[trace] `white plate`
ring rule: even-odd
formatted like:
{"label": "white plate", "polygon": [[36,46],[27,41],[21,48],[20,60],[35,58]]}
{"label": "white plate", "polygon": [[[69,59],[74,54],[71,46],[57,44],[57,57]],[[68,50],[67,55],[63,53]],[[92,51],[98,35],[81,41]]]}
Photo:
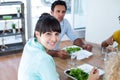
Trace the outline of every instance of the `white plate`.
{"label": "white plate", "polygon": [[[81,69],[85,72],[89,74],[93,67],[92,65],[88,64],[84,64],[79,66],[76,68],[80,68]],[[64,74],[68,77],[69,77],[74,80],[78,80],[77,79],[69,75],[70,69],[66,69],[64,72]],[[99,74],[100,76],[104,74],[105,72],[101,69],[97,69],[99,70]]]}
{"label": "white plate", "polygon": [[[93,66],[89,64],[84,64],[77,67],[81,69],[84,71],[89,74],[92,69],[94,66]],[[99,76],[103,75],[105,73],[102,69],[98,69],[99,71]]]}
{"label": "white plate", "polygon": [[[75,47],[79,47],[80,49],[80,50],[73,53],[72,54],[75,55],[77,60],[81,60],[87,58],[88,58],[93,55],[93,53],[86,50],[84,50],[80,47],[75,45],[71,46],[68,46],[63,48],[63,50],[66,50],[66,48],[72,48],[70,47],[74,48]],[[71,56],[71,54],[69,55]]]}
{"label": "white plate", "polygon": [[[79,47],[81,51],[82,49],[82,48],[78,46],[74,45],[70,46],[69,46],[62,48],[62,50],[66,50],[68,48],[72,48]],[[77,52],[77,51],[76,50],[76,52]]]}
{"label": "white plate", "polygon": [[74,80],[78,80],[77,79],[73,77],[70,75],[69,76],[70,69],[68,69],[64,71],[64,74],[68,77],[69,77]]}

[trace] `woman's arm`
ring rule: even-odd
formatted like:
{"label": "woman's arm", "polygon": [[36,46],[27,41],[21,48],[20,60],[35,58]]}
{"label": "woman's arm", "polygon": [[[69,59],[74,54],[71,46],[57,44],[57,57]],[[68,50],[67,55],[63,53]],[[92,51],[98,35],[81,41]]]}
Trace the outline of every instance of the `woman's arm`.
{"label": "woman's arm", "polygon": [[107,39],[101,43],[102,48],[103,47],[106,47],[110,45],[113,45],[114,40],[113,35],[111,36]]}

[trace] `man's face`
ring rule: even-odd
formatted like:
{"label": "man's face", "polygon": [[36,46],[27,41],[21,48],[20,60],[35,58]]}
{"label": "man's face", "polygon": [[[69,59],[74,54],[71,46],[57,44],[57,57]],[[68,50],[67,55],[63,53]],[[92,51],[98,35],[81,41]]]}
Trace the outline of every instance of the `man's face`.
{"label": "man's face", "polygon": [[52,16],[54,16],[60,23],[62,21],[65,15],[66,11],[65,6],[61,5],[56,5],[53,12],[52,10],[51,12]]}

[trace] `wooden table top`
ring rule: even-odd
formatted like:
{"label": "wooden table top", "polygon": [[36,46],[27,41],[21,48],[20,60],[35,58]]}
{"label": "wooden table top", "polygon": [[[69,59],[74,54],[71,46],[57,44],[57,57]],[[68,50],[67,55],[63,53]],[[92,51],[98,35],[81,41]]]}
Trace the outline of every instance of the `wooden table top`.
{"label": "wooden table top", "polygon": [[[101,49],[100,45],[95,44],[91,44],[93,45],[93,50],[92,51],[93,55],[88,58],[81,60],[77,60],[77,65],[80,65],[85,63],[95,66],[99,68],[104,69],[104,61],[102,60],[102,56],[103,57],[101,53]],[[70,60],[70,58],[66,59],[61,59],[57,57],[54,57],[54,60],[56,64],[57,72],[59,73],[60,79],[61,80],[71,80],[71,79],[67,77],[64,73],[64,70],[70,68],[68,65],[70,63],[68,63]]]}

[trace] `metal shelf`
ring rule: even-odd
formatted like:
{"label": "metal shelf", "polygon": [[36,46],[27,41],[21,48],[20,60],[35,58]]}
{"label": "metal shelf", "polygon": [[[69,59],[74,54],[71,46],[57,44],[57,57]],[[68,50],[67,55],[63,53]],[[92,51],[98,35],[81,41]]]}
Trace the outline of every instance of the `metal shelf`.
{"label": "metal shelf", "polygon": [[[24,44],[22,43],[13,43],[15,44],[10,44],[6,45],[8,48],[1,49],[0,47],[0,56],[5,55],[12,54],[10,52],[18,51],[23,50]],[[1,44],[0,46],[1,48]],[[8,52],[9,52],[9,53],[8,54]]]}
{"label": "metal shelf", "polygon": [[[0,20],[5,20],[5,19],[3,19],[3,16],[11,16],[11,19],[8,19],[8,20],[13,20],[13,19],[21,19],[24,18],[23,15],[20,13],[20,17],[17,17],[17,14],[5,14],[5,15],[0,15]],[[6,19],[7,20],[7,19]]]}
{"label": "metal shelf", "polygon": [[16,28],[16,33],[14,33],[13,34],[12,29],[9,30],[12,32],[7,31],[3,34],[2,32],[4,31],[0,31],[0,37],[13,36],[18,35],[22,35],[22,29],[20,29],[21,31],[19,34],[17,29]]}
{"label": "metal shelf", "polygon": [[[13,40],[12,44],[10,41],[9,44],[8,44],[4,42],[2,42],[2,44],[0,46],[0,57],[1,55],[5,55],[12,54],[14,52],[16,51],[23,50],[24,46],[26,42],[25,35],[25,25],[24,10],[24,3],[23,3],[20,1],[12,1],[8,2],[2,2],[0,3],[0,7],[8,6],[9,7],[10,6],[15,7],[17,6],[11,6],[14,5],[21,5],[19,6],[20,8],[20,16],[17,16],[17,13],[13,13],[15,12],[9,14],[9,13],[0,14],[0,19],[1,21],[10,20],[13,22],[12,20],[16,19],[20,19],[21,20],[21,24],[20,22],[21,26],[20,31],[22,32],[18,33],[18,28],[16,28],[16,33],[14,33],[13,34],[12,29],[6,30],[5,31],[3,34],[3,30],[0,30],[0,38],[5,37],[12,37],[18,35],[22,36],[21,37],[20,39],[23,41],[19,42],[14,42]],[[2,45],[6,44],[5,45],[5,46]],[[10,32],[8,31],[10,30]],[[13,52],[11,53],[9,52]]]}
{"label": "metal shelf", "polygon": [[19,5],[24,4],[20,1],[12,1],[10,2],[2,2],[1,1],[0,6],[4,6],[13,5]]}

